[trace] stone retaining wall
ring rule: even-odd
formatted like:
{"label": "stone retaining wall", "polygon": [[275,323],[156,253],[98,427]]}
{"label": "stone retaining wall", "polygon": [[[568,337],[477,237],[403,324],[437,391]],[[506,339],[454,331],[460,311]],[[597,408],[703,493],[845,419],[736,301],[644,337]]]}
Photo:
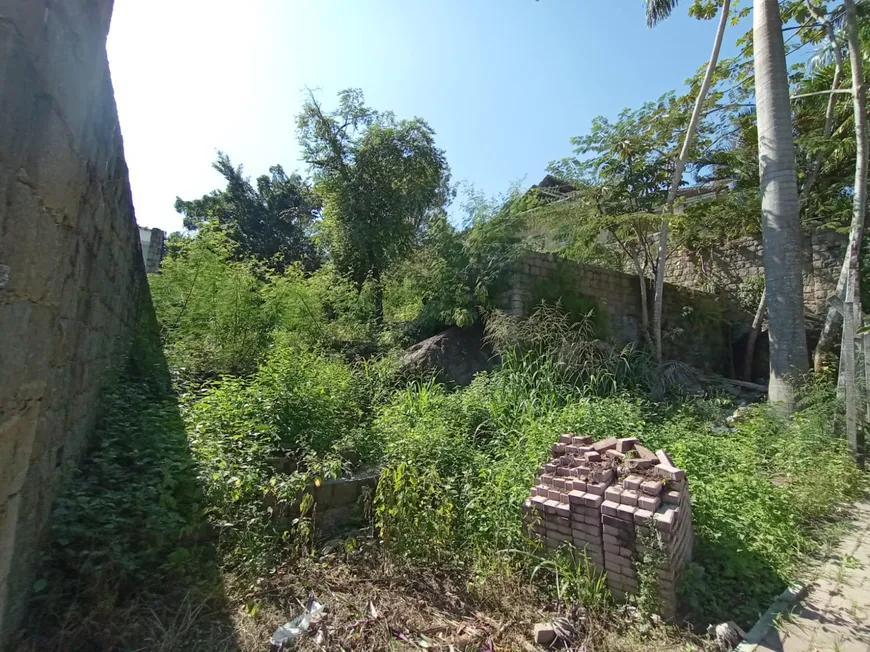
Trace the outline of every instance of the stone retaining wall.
{"label": "stone retaining wall", "polygon": [[524,506],[524,517],[531,531],[550,551],[569,543],[584,552],[597,571],[606,575],[607,585],[618,599],[638,592],[640,564],[646,564],[655,575],[663,616],[673,618],[676,612],[676,584],[680,571],[691,558],[693,545],[692,515],[684,471],[675,467],[669,456],[661,450],[654,453],[639,444],[636,438],[609,438],[595,442],[589,437],[564,434],[551,449],[552,457],[539,471],[538,482]]}
{"label": "stone retaining wall", "polygon": [[[732,297],[737,296],[743,283],[749,278],[764,276],[763,247],[760,236],[739,238],[725,245],[703,250],[676,249],[670,256],[666,270],[666,280],[671,283],[710,291],[714,289]],[[824,311],[828,297],[835,293],[839,273],[846,251],[848,239],[846,235],[827,229],[812,229],[804,234],[803,258],[803,280],[805,309],[811,313],[820,314]]]}
{"label": "stone retaining wall", "polygon": [[[637,276],[564,259],[552,254],[526,252],[516,263],[510,273],[506,289],[500,297],[500,304],[510,315],[528,316],[540,301],[542,294],[553,296],[556,287],[565,299],[585,296],[606,318],[606,334],[599,335],[622,345],[643,340],[641,293]],[[748,329],[752,317],[737,310],[717,296],[689,288],[666,284],[663,311],[663,345],[665,358],[685,361],[703,370],[727,373],[729,362],[729,327],[731,338]],[[648,280],[649,319],[652,320],[653,282]]]}
{"label": "stone retaining wall", "polygon": [[0,263],[0,556],[0,650],[15,624],[32,585],[31,566],[53,500],[80,455],[93,428],[99,392],[111,366],[124,359],[146,283],[105,46],[112,10],[112,0],[0,0]]}
{"label": "stone retaining wall", "polygon": [[[314,500],[312,512],[314,517],[314,525],[320,535],[326,537],[363,523],[365,519],[365,503],[373,498],[380,473],[377,469],[366,468],[358,471],[351,477],[326,480],[318,486],[313,483],[309,484],[306,491]],[[278,515],[282,527],[289,530],[293,520],[300,515],[301,497]],[[285,470],[282,458],[275,463],[277,470]]]}

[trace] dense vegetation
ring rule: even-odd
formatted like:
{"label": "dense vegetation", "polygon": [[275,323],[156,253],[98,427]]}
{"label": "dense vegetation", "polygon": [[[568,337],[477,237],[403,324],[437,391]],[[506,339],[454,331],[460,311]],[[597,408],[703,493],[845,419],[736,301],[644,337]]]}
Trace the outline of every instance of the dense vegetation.
{"label": "dense vegetation", "polygon": [[[655,276],[654,234],[699,80],[691,80],[689,95],[670,94],[615,119],[597,118],[588,135],[573,140],[578,156],[551,164],[551,170],[571,192],[571,201],[556,201],[540,186],[490,200],[465,187],[462,229],[447,214],[457,191],[432,129],[420,118],[407,120],[367,107],[359,90],[344,91],[330,112],[312,95],[297,119],[310,179],[275,166],[253,183],[222,153],[215,164],[228,185],[200,199],[176,202],[188,232],[171,236],[161,271],[149,278],[153,303],[142,307],[143,326],[127,367],[119,369],[105,396],[95,444],[69,492],[57,505],[25,642],[33,649],[252,649],[312,591],[350,584],[410,577],[458,588],[457,619],[475,610],[501,610],[513,590],[533,612],[589,609],[589,643],[595,645],[591,613],[645,641],[656,636],[648,621],[607,621],[615,606],[583,559],[567,551],[546,559],[522,525],[520,508],[553,441],[564,431],[599,437],[636,436],[650,448],[666,447],[688,474],[698,546],[681,585],[687,621],[697,626],[732,619],[747,625],[828,541],[842,504],[859,495],[865,483],[837,427],[842,409],[833,372],[816,373],[803,387],[793,416],[757,404],[729,423],[735,400],[703,386],[687,366],[660,360],[643,341],[620,349],[610,340],[600,307],[555,292],[525,321],[502,315],[496,302],[506,273],[522,248],[542,248],[579,260]],[[746,107],[747,56],[721,63],[688,165],[698,182],[727,181],[718,196],[672,216],[675,241],[699,248],[760,231],[756,117]],[[849,128],[823,139],[823,101],[812,95],[795,103],[798,177],[815,176],[801,209],[805,223],[845,228],[850,218]],[[464,388],[409,374],[401,360],[404,347],[450,326],[481,328],[500,361]],[[339,553],[323,553],[316,528],[315,488],[369,466],[381,470],[377,488],[366,504],[368,528],[345,536]],[[825,88],[834,64],[820,60],[810,71],[794,70],[792,82],[799,92]],[[747,282],[745,306],[754,310],[762,288]],[[386,635],[392,643],[404,636],[399,611]],[[527,634],[529,611],[507,615]],[[695,3],[692,10],[710,17],[717,3]],[[811,45],[821,37],[807,29],[801,43]],[[353,638],[361,648],[384,644]],[[637,601],[645,619],[653,606]],[[403,595],[423,590],[407,583]]]}

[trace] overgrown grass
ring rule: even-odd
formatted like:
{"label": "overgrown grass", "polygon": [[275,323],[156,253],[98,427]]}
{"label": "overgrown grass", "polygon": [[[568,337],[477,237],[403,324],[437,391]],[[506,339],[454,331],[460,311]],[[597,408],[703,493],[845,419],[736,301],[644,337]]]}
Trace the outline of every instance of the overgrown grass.
{"label": "overgrown grass", "polygon": [[609,396],[590,396],[583,374],[573,374],[563,350],[549,350],[536,355],[504,356],[505,364],[496,372],[478,376],[469,388],[453,393],[431,383],[406,389],[381,411],[373,426],[384,442],[384,473],[377,497],[379,522],[384,539],[398,553],[416,559],[451,563],[469,568],[488,568],[501,550],[528,549],[519,509],[552,442],[564,431],[595,437],[636,436],[652,448],[665,447],[688,473],[697,537],[696,559],[686,576],[683,588],[691,618],[698,623],[732,619],[747,625],[762,611],[823,541],[825,524],[836,517],[839,504],[859,495],[864,479],[847,454],[844,442],[833,433],[835,403],[829,383],[819,382],[810,391],[800,412],[788,420],[760,405],[746,419],[731,429],[725,427],[727,401],[712,399],[677,399],[666,405],[616,391]]}
{"label": "overgrown grass", "polygon": [[[469,387],[451,390],[428,379],[399,385],[390,360],[350,362],[291,333],[270,333],[271,344],[252,373],[193,382],[187,374],[176,376],[177,402],[159,351],[144,349],[105,396],[96,444],[57,508],[28,628],[30,649],[92,649],[94,640],[124,650],[153,639],[155,649],[194,649],[206,624],[228,651],[232,628],[224,606],[224,590],[241,606],[234,617],[255,619],[265,578],[297,572],[312,573],[310,523],[305,510],[311,485],[368,463],[383,468],[375,498],[374,531],[378,539],[365,545],[368,565],[353,572],[400,566],[410,573],[460,585],[480,606],[494,601],[488,586],[525,587],[524,599],[563,614],[613,613],[613,601],[583,558],[568,550],[547,557],[526,535],[520,508],[553,441],[564,431],[595,437],[636,436],[650,448],[665,447],[688,473],[697,542],[695,557],[681,587],[691,620],[701,626],[723,619],[748,624],[822,543],[841,503],[857,496],[864,482],[833,429],[836,405],[831,384],[822,379],[810,386],[796,415],[788,420],[759,405],[730,429],[724,424],[731,405],[726,399],[692,397],[687,390],[697,380],[684,367],[664,368],[636,349],[617,350],[589,339],[584,320],[572,321],[545,307],[526,323],[491,316],[489,335],[503,362],[495,371],[478,375]],[[172,613],[188,613],[192,622],[174,623]],[[596,629],[597,641],[610,636]]]}

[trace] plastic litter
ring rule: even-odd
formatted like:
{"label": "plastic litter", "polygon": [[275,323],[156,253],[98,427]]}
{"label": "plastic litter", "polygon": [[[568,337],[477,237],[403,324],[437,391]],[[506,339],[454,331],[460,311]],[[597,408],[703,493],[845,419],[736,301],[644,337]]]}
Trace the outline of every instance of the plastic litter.
{"label": "plastic litter", "polygon": [[304,612],[290,621],[287,622],[276,629],[270,640],[271,645],[279,650],[283,648],[287,643],[292,641],[302,635],[309,629],[312,617],[322,612],[325,607],[314,599],[312,595],[307,601]]}

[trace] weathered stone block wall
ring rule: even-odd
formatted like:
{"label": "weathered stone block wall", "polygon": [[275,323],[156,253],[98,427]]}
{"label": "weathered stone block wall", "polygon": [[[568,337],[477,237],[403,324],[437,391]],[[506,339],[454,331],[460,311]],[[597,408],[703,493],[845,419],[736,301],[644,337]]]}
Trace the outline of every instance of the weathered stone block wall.
{"label": "weathered stone block wall", "polygon": [[[679,285],[711,291],[715,289],[733,297],[737,296],[741,286],[748,278],[764,276],[763,247],[760,236],[741,238],[722,246],[701,250],[677,249],[671,255],[666,270],[666,281]],[[848,236],[829,229],[813,229],[804,233],[803,262],[804,303],[807,311],[817,314],[824,312],[827,298],[835,293],[839,272],[847,248]]]}
{"label": "weathered stone block wall", "polygon": [[605,575],[608,587],[617,598],[638,593],[640,588],[639,571],[644,563],[658,590],[663,616],[670,618],[675,617],[677,606],[676,585],[680,572],[691,558],[694,540],[691,507],[684,471],[675,466],[665,450],[653,452],[642,446],[636,438],[607,438],[594,443],[591,437],[565,434],[552,447],[550,460],[539,469],[537,484],[523,507],[525,520],[531,531],[550,551],[569,544],[584,552],[596,571]]}
{"label": "weathered stone block wall", "polygon": [[[521,257],[510,274],[506,290],[500,298],[500,304],[511,315],[526,316],[534,310],[539,298],[540,287],[556,284],[565,295],[582,296],[592,300],[606,313],[608,338],[620,345],[643,340],[642,300],[637,276],[564,259],[552,254],[529,252]],[[725,371],[728,354],[728,339],[724,324],[725,316],[733,323],[752,319],[724,305],[719,297],[689,288],[666,283],[663,311],[664,354],[669,359],[681,360],[710,371]],[[647,289],[650,321],[652,317],[653,283],[648,280]]]}
{"label": "weathered stone block wall", "polygon": [[99,391],[110,367],[123,358],[137,314],[140,293],[147,290],[105,45],[112,12],[112,0],[0,0],[0,283],[0,567],[0,648],[14,626],[32,583],[31,564],[54,497],[79,457],[94,423]]}
{"label": "weathered stone block wall", "polygon": [[146,272],[150,274],[158,272],[163,256],[163,249],[165,240],[164,233],[161,229],[139,226],[138,228],[140,241]]}

